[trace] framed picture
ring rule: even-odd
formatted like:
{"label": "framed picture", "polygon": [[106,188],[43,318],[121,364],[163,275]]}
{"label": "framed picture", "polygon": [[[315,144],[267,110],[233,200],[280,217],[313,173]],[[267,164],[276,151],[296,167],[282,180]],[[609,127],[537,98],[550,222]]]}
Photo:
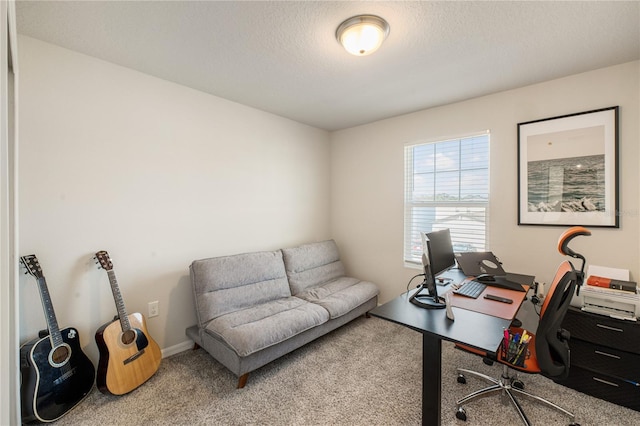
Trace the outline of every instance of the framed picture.
{"label": "framed picture", "polygon": [[518,225],[549,225],[568,226],[579,225],[595,227],[619,227],[618,201],[618,106],[522,123],[518,123]]}

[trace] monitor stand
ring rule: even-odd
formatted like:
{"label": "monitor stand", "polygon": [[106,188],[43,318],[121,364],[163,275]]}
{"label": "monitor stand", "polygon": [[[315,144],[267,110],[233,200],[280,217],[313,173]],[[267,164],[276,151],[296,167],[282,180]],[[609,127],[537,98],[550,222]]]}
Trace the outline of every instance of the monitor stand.
{"label": "monitor stand", "polygon": [[428,290],[427,286],[423,282],[418,289],[410,298],[410,302],[414,305],[429,309],[442,309],[446,308],[446,303],[444,303],[444,299],[441,298],[436,295],[426,294],[419,294],[424,290]]}

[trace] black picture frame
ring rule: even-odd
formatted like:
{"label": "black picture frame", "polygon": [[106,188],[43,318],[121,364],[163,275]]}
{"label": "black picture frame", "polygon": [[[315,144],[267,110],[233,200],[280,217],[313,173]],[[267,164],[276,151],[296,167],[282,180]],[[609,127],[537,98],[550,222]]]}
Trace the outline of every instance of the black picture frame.
{"label": "black picture frame", "polygon": [[518,225],[573,226],[608,227],[619,228],[618,124],[619,106],[605,108],[572,114],[518,123]]}

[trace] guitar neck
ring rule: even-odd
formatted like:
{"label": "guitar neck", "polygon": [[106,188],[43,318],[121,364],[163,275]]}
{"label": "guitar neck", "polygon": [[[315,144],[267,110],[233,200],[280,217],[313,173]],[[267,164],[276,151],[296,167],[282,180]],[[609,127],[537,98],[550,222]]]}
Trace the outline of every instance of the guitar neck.
{"label": "guitar neck", "polygon": [[58,325],[53,306],[44,276],[36,278],[40,294],[49,333],[52,343],[52,347],[58,347],[64,342]]}
{"label": "guitar neck", "polygon": [[122,331],[126,331],[131,328],[129,320],[126,311],[124,303],[118,284],[115,273],[113,269],[107,271],[111,288],[115,303],[122,329]]}

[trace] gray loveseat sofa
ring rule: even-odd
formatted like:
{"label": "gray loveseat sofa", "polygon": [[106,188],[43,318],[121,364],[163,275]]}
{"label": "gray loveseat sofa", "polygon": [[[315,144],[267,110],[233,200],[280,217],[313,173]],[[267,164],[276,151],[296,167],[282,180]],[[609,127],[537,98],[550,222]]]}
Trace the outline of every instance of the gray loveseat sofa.
{"label": "gray loveseat sofa", "polygon": [[335,241],[329,240],[275,251],[258,252],[197,260],[190,265],[190,275],[197,316],[197,324],[187,329],[185,334],[238,377],[238,388],[244,387],[250,372],[284,355],[366,313],[377,305],[378,287],[373,283],[346,276]]}

